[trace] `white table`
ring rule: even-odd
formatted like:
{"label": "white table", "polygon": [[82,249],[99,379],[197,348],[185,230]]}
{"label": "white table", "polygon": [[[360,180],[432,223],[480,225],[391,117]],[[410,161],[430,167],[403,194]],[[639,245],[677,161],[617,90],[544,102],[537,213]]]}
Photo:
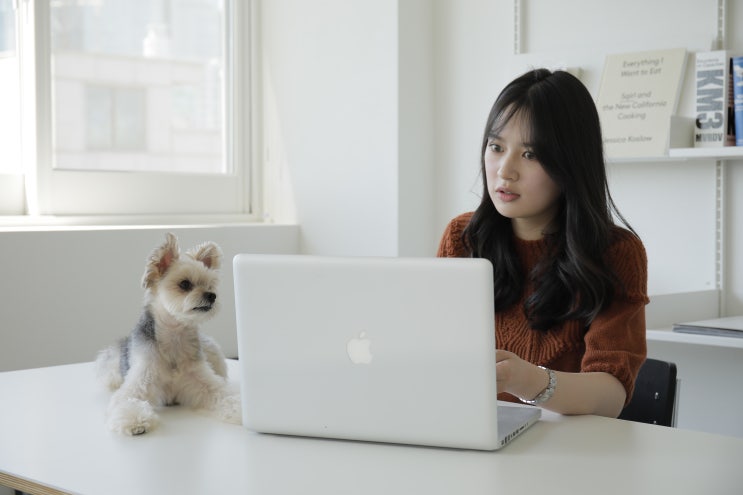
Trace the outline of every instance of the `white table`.
{"label": "white table", "polygon": [[92,363],[0,373],[0,483],[34,494],[66,493],[103,495],[192,494],[472,494],[521,493],[620,494],[743,494],[743,440],[735,438],[589,416],[565,417],[544,411],[542,420],[500,452],[481,452],[261,435],[177,407],[164,409],[158,429],[139,437],[125,437],[110,433],[104,428],[104,412],[109,394],[95,383]]}

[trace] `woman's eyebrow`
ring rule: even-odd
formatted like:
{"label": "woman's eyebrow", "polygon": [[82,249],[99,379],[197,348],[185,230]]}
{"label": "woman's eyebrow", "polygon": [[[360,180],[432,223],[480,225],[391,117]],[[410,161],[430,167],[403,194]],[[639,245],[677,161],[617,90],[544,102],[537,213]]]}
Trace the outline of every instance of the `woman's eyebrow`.
{"label": "woman's eyebrow", "polygon": [[[502,140],[501,136],[500,135],[497,131],[493,130],[491,130],[488,134],[487,138],[490,140]],[[524,141],[520,143],[521,147],[532,149],[535,147],[534,143],[528,141]]]}

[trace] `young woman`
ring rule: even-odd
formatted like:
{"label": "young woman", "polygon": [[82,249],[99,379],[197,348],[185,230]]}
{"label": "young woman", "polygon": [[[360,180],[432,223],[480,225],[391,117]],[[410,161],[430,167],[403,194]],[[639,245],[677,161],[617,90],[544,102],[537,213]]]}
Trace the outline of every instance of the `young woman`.
{"label": "young woman", "polygon": [[[567,72],[540,69],[529,72],[511,82],[498,97],[491,110],[483,137],[481,166],[484,185],[482,199],[476,211],[455,217],[447,226],[439,247],[438,256],[487,258],[493,264],[496,322],[496,353],[499,399],[535,404],[563,414],[594,414],[616,417],[630,399],[639,368],[646,357],[645,320],[644,308],[647,303],[647,258],[642,243],[616,209],[608,189],[599,119],[592,97],[580,81]],[[614,214],[626,228],[614,224]]]}

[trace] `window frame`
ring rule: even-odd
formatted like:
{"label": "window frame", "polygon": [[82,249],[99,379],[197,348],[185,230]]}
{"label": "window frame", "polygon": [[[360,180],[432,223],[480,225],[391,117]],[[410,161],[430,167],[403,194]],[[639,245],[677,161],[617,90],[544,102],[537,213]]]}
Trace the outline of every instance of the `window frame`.
{"label": "window frame", "polygon": [[0,205],[0,224],[13,225],[55,223],[55,219],[63,217],[67,223],[91,223],[90,218],[105,219],[105,223],[151,223],[166,219],[170,223],[193,223],[200,220],[215,221],[253,221],[259,218],[260,182],[253,158],[254,126],[255,117],[252,112],[255,88],[252,64],[254,57],[254,2],[250,0],[225,0],[226,34],[224,39],[226,67],[224,106],[224,156],[230,170],[228,174],[54,170],[52,151],[52,99],[51,92],[50,1],[19,0],[17,12],[17,52],[21,77],[21,115],[23,176],[0,174],[0,191],[6,193]]}

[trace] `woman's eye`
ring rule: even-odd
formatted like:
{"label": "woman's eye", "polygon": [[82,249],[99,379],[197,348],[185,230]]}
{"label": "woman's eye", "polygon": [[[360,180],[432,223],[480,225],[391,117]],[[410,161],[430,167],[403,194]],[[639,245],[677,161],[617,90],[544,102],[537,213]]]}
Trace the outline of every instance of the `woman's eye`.
{"label": "woman's eye", "polygon": [[528,160],[536,160],[537,158],[536,154],[534,152],[530,151],[526,151],[523,153],[523,157]]}
{"label": "woman's eye", "polygon": [[503,149],[502,148],[499,144],[495,143],[491,143],[488,145],[491,151],[495,152],[499,152]]}

